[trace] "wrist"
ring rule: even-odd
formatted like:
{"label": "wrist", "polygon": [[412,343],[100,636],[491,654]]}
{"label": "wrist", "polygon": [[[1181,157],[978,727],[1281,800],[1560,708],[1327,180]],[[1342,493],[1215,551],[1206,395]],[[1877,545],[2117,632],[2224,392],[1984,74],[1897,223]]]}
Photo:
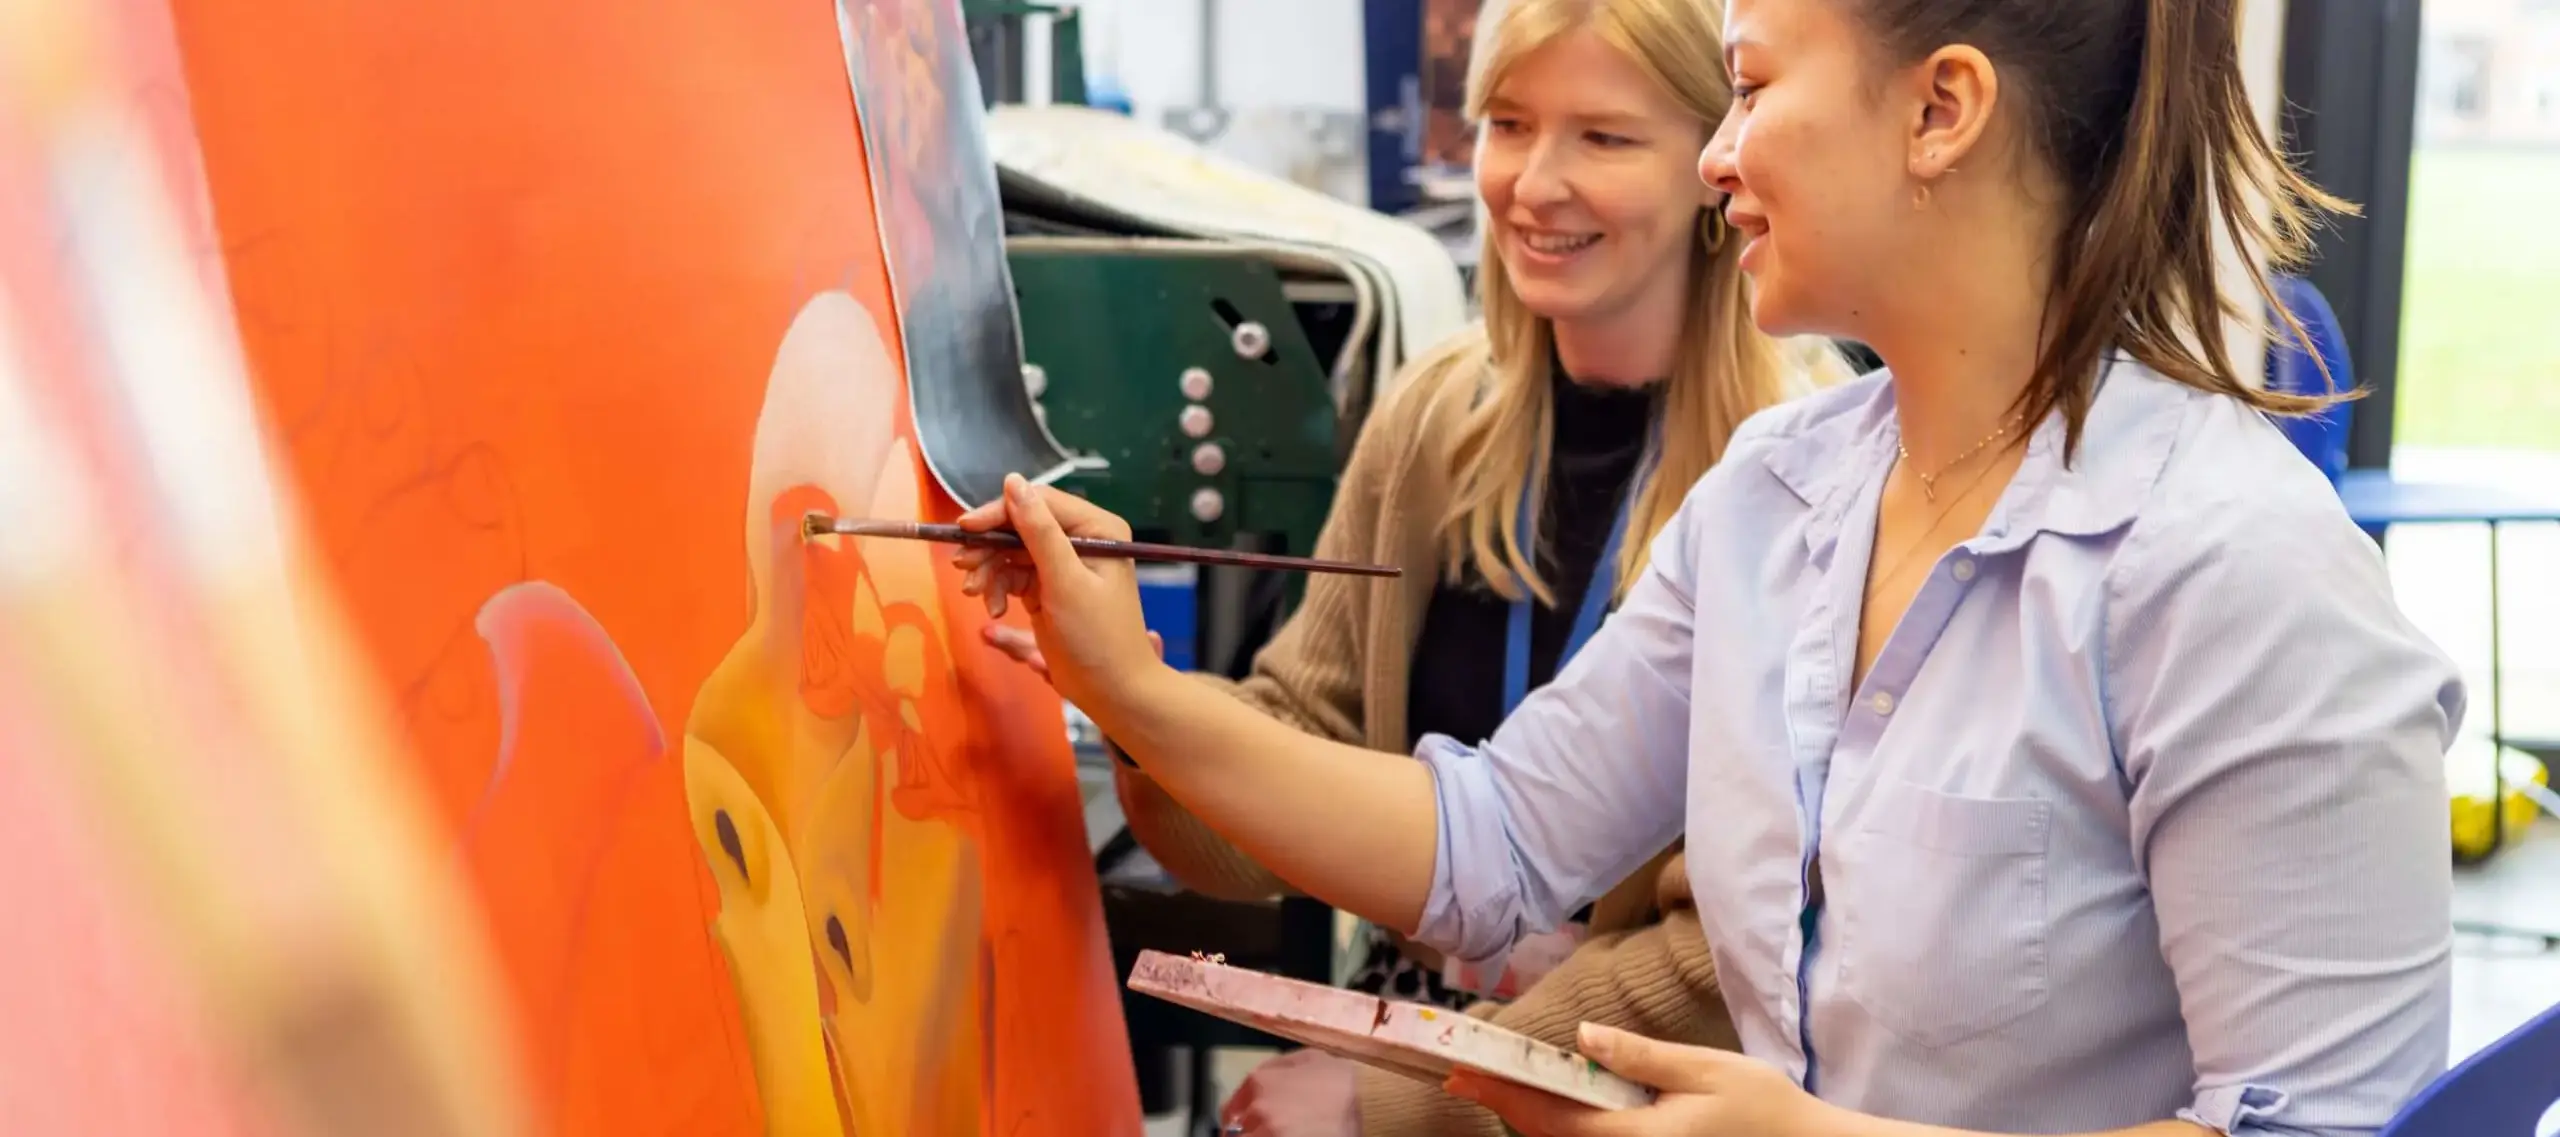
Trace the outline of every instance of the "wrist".
{"label": "wrist", "polygon": [[1188,682],[1181,673],[1159,659],[1151,659],[1130,669],[1112,684],[1107,706],[1084,709],[1095,721],[1123,766],[1141,770],[1140,754],[1153,755],[1147,741],[1156,736],[1156,726],[1165,719],[1167,709]]}

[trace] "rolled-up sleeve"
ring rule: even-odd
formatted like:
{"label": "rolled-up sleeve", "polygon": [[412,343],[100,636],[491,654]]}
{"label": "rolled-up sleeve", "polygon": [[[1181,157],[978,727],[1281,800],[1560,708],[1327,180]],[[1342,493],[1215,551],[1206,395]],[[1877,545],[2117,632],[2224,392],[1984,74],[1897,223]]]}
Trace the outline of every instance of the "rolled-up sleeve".
{"label": "rolled-up sleeve", "polygon": [[2341,515],[2317,508],[2270,512],[2243,506],[2147,518],[2126,544],[2109,599],[2109,703],[2130,796],[2131,849],[2152,893],[2165,958],[2175,977],[2196,1071],[2193,1101],[2179,1116],[2233,1137],[2370,1135],[2445,1068],[2449,1042],[2450,880],[2444,758],[2465,709],[2459,672],[2401,616],[2377,552]]}
{"label": "rolled-up sleeve", "polygon": [[1524,935],[1546,931],[1669,844],[1681,829],[1686,781],[1690,667],[1694,629],[1694,545],[1698,494],[1694,493],[1652,547],[1649,567],[1617,610],[1551,683],[1530,694],[1489,740],[1474,748],[1442,735],[1425,736],[1416,751],[1434,778],[1439,806],[1439,838],[1432,885],[1415,938],[1460,959],[1496,968]]}

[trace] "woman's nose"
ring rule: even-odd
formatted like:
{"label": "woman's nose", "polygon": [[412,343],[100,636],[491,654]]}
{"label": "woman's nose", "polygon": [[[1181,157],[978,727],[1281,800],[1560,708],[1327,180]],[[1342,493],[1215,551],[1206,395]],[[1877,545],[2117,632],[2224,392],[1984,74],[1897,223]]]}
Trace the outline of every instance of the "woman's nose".
{"label": "woman's nose", "polygon": [[1531,153],[1521,167],[1514,183],[1513,196],[1527,205],[1549,204],[1565,200],[1571,196],[1568,179],[1562,159],[1550,148],[1541,146]]}
{"label": "woman's nose", "polygon": [[1728,115],[1702,150],[1698,162],[1698,174],[1703,183],[1730,196],[1739,186],[1734,160],[1734,138],[1736,131],[1733,118]]}

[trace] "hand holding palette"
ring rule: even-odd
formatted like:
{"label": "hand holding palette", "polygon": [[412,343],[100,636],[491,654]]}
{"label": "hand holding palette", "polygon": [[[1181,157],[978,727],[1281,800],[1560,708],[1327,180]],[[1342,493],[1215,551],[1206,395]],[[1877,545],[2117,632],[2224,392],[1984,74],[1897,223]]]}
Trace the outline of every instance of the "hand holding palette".
{"label": "hand holding palette", "polygon": [[1654,1091],[1613,1074],[1585,1057],[1465,1014],[1227,966],[1219,959],[1141,952],[1128,979],[1129,988],[1388,1071],[1438,1085],[1458,1068],[1603,1109],[1637,1108],[1652,1103]]}

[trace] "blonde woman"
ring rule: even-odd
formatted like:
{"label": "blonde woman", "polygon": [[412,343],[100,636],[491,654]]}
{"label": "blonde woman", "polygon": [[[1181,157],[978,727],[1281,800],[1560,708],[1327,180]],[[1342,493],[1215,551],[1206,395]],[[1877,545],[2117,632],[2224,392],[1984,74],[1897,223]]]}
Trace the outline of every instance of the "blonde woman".
{"label": "blonde woman", "polygon": [[[1820,340],[1798,354],[1755,331],[1717,193],[1698,183],[1694,162],[1730,101],[1712,4],[1696,0],[1511,0],[1497,24],[1480,29],[1468,110],[1481,127],[1475,169],[1485,208],[1481,328],[1418,359],[1365,428],[1346,470],[1317,555],[1408,566],[1401,581],[1311,578],[1304,602],[1237,684],[1202,676],[1302,732],[1403,754],[1427,733],[1479,741],[1569,658],[1644,567],[1652,539],[1745,418],[1780,401],[1815,369],[1846,373]],[[1556,934],[1516,952],[1505,976],[1454,975],[1437,955],[1376,926],[1363,926],[1353,987],[1464,1009],[1479,991],[1518,1001],[1476,1012],[1560,1042],[1585,1018],[1697,1043],[1732,1040],[1675,852],[1665,850]],[[1426,1087],[1373,1075],[1357,1086],[1349,1065],[1302,1051],[1267,1064],[1226,1106],[1234,1133],[1498,1133],[1493,1117]],[[1119,788],[1133,834],[1178,879],[1202,893],[1239,899],[1275,896],[1287,886],[1209,830],[1133,768],[1122,768]],[[992,640],[1027,662],[1038,658],[1027,633],[991,627]]]}

